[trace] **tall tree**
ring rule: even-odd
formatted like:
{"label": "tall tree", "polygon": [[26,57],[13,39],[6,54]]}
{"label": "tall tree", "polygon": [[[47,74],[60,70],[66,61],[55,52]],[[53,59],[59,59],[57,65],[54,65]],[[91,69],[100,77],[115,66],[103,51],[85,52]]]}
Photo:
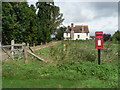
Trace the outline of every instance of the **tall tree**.
{"label": "tall tree", "polygon": [[10,2],[3,2],[2,5],[2,40],[4,44],[9,44],[12,39],[14,39],[13,32],[17,27],[17,24],[16,15],[15,15],[13,7]]}
{"label": "tall tree", "polygon": [[0,43],[2,40],[2,3],[0,3]]}
{"label": "tall tree", "polygon": [[3,17],[2,21],[3,31],[2,30],[3,41],[2,39],[3,44],[10,44],[10,41],[14,39],[17,43],[21,43],[23,42],[32,44],[34,43],[38,44],[42,42],[49,42],[51,40],[50,36],[52,32],[54,32],[59,25],[63,22],[62,15],[61,13],[60,15],[59,7],[55,6],[54,3],[55,2],[38,2],[37,1],[36,6],[38,10],[38,12],[36,15],[36,10],[34,6],[33,5],[29,6],[27,2],[3,2],[2,7],[2,17]]}
{"label": "tall tree", "polygon": [[27,44],[27,42],[32,44],[33,43],[37,43],[37,36],[36,38],[37,32],[36,34],[37,30],[37,25],[36,21],[37,19],[36,10],[34,6],[32,4],[29,8],[29,6],[27,2],[5,2],[1,5],[3,5],[3,14],[2,12],[3,20],[2,18],[3,22],[2,24],[3,26],[3,40],[2,40],[4,44],[10,44],[10,42],[13,38],[17,43],[26,42]]}
{"label": "tall tree", "polygon": [[54,2],[37,2],[36,4],[38,11],[37,16],[38,14],[39,22],[39,28],[38,35],[39,33],[38,42],[40,41],[45,42],[49,42],[51,40],[50,35],[51,35],[53,31],[55,31],[58,26],[63,22],[62,15],[61,13],[60,15],[59,9],[60,8],[56,6],[55,7]]}

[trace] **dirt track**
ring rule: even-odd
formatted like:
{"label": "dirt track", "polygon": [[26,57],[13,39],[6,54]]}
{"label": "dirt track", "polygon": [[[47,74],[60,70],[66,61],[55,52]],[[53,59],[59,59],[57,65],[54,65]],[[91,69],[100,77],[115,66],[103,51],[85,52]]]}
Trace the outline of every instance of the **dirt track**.
{"label": "dirt track", "polygon": [[34,46],[36,47],[31,47],[33,51],[40,50],[38,49],[46,48],[51,46],[55,46],[57,44],[61,42],[62,41],[54,41],[56,42],[51,42],[46,44],[40,45]]}

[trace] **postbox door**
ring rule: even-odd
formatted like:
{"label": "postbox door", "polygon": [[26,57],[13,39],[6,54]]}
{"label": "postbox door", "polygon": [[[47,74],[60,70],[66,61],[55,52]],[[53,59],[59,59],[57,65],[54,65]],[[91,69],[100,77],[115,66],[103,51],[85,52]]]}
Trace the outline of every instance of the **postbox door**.
{"label": "postbox door", "polygon": [[103,47],[103,39],[96,39],[96,48],[98,49],[102,49]]}
{"label": "postbox door", "polygon": [[96,49],[103,49],[103,32],[96,32]]}
{"label": "postbox door", "polygon": [[98,46],[101,46],[102,44],[101,40],[98,40]]}

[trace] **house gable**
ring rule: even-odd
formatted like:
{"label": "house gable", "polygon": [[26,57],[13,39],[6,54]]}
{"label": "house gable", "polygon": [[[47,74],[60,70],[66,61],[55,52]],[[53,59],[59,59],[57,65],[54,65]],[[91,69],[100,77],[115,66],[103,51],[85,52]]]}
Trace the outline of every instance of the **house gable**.
{"label": "house gable", "polygon": [[[84,40],[89,39],[89,30],[88,25],[75,25],[74,27],[72,23],[70,28],[70,26],[68,26],[68,27],[64,33],[64,39],[67,40],[65,39],[76,40],[80,40],[80,39]],[[68,34],[69,34],[69,35],[68,36]]]}

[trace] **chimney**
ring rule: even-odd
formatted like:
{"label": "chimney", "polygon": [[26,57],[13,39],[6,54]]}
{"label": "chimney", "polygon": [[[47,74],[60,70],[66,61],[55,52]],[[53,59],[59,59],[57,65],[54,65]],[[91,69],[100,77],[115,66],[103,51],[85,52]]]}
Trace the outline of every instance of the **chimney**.
{"label": "chimney", "polygon": [[66,27],[69,29],[70,27],[71,26]]}
{"label": "chimney", "polygon": [[82,25],[82,33],[84,33],[84,25]]}
{"label": "chimney", "polygon": [[75,26],[73,25],[75,24],[71,23],[71,27]]}

